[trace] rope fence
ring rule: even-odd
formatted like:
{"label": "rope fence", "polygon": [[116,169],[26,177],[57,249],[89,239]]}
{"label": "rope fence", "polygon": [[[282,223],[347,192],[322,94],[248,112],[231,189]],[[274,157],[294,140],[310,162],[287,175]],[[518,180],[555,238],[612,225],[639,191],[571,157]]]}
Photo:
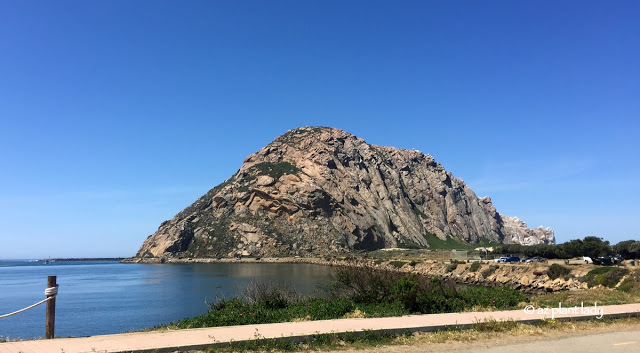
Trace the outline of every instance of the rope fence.
{"label": "rope fence", "polygon": [[47,298],[30,306],[24,308],[13,312],[8,314],[0,315],[0,319],[6,318],[28,310],[40,305],[48,301],[54,299],[58,292],[58,284],[54,287],[46,288],[44,293]]}
{"label": "rope fence", "polygon": [[24,308],[4,315],[0,315],[0,319],[12,316],[26,311],[47,302],[46,314],[45,333],[45,338],[50,339],[54,337],[55,311],[55,299],[58,293],[58,285],[56,282],[56,276],[48,276],[47,281],[47,287],[44,292],[44,296],[48,297],[34,304]]}

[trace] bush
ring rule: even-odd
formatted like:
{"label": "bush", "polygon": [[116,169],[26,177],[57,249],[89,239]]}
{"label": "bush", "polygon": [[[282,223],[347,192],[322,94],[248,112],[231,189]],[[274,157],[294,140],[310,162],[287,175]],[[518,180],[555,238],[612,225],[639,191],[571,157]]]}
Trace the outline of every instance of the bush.
{"label": "bush", "polygon": [[457,312],[479,306],[498,309],[507,309],[515,307],[518,303],[527,301],[527,298],[520,292],[507,287],[498,287],[494,288],[486,287],[472,287],[461,290],[457,290],[453,287],[446,286],[440,281],[435,278],[432,282],[434,285],[430,292],[420,294],[417,299],[419,309],[421,313],[432,313]]}
{"label": "bush", "polygon": [[273,309],[283,308],[290,304],[298,302],[302,300],[303,296],[293,289],[291,285],[287,283],[279,283],[260,281],[251,281],[242,293],[243,300],[248,304],[255,304],[262,303],[265,307]]}
{"label": "bush", "polygon": [[638,292],[639,295],[640,293],[640,270],[636,270],[635,272],[631,274],[628,278],[625,279],[617,289],[624,292],[630,293],[634,293]]}
{"label": "bush", "polygon": [[459,293],[462,299],[466,302],[468,307],[480,306],[485,307],[490,307],[498,309],[507,309],[512,308],[518,305],[518,303],[528,301],[527,297],[519,291],[504,286],[495,288],[487,287],[471,287],[461,291]]}
{"label": "bush", "polygon": [[476,261],[472,263],[469,269],[470,272],[475,272],[481,267],[481,263]]}
{"label": "bush", "polygon": [[630,271],[624,268],[612,267],[600,267],[595,269],[594,269],[587,273],[584,278],[584,281],[587,282],[589,287],[594,287],[600,285],[610,288],[615,287],[618,282]]}
{"label": "bush", "polygon": [[[400,303],[408,312],[429,313],[454,312],[480,305],[498,308],[509,308],[526,299],[520,292],[506,287],[502,288],[487,288],[483,287],[458,290],[450,283],[444,282],[436,278],[431,279],[413,274],[408,276],[392,271],[386,271],[364,268],[340,268],[336,272],[332,285],[331,296],[351,299],[358,303],[374,303],[378,302],[391,303]],[[495,270],[496,266],[490,266]]]}
{"label": "bush", "polygon": [[419,286],[416,275],[413,274],[407,277],[403,277],[396,281],[391,289],[390,296],[390,300],[402,302],[405,308],[411,311],[417,311],[417,297]]}
{"label": "bush", "polygon": [[379,301],[388,296],[390,288],[404,275],[395,271],[378,269],[368,266],[362,267],[343,267],[337,268],[330,278],[330,283],[327,289],[328,293],[331,297],[348,298],[357,302]]}
{"label": "bush", "polygon": [[446,267],[446,272],[448,273],[452,272],[457,268],[458,264],[457,262],[453,262]]}
{"label": "bush", "polygon": [[286,174],[298,175],[300,171],[296,166],[288,162],[273,163],[267,162],[262,162],[252,166],[249,170],[250,172],[257,171],[257,175],[268,175],[272,177],[277,180],[283,175]]}
{"label": "bush", "polygon": [[632,290],[635,286],[635,281],[632,279],[625,279],[622,283],[617,289],[621,291],[626,292],[628,293],[632,291]]}
{"label": "bush", "polygon": [[485,278],[487,278],[495,272],[499,267],[498,265],[490,265],[490,266],[482,271],[481,272],[482,276]]}
{"label": "bush", "polygon": [[400,268],[404,266],[404,265],[408,263],[405,261],[400,261],[396,260],[394,261],[390,261],[389,264],[394,267],[396,268]]}
{"label": "bush", "polygon": [[554,280],[560,277],[564,277],[569,275],[570,274],[572,270],[569,268],[556,264],[552,264],[547,271],[547,275],[550,279]]}

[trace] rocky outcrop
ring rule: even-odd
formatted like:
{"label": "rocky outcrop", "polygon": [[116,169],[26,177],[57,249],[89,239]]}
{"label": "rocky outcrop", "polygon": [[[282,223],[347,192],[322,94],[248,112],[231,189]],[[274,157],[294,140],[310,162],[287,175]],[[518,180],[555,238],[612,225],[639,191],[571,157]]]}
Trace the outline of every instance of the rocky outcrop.
{"label": "rocky outcrop", "polygon": [[465,183],[448,172],[430,156],[417,151],[370,145],[362,139],[338,129],[312,127],[291,130],[257,152],[247,157],[239,171],[229,179],[211,190],[172,219],[161,224],[157,232],[147,238],[138,253],[137,257],[157,257],[169,254],[189,256],[223,256],[243,255],[262,256],[285,255],[320,255],[356,250],[370,250],[394,247],[429,247],[429,240],[450,238],[467,244],[485,241],[532,244],[553,243],[554,237],[550,228],[529,229],[516,218],[504,217],[495,210],[489,198],[478,198]]}
{"label": "rocky outcrop", "polygon": [[511,243],[527,245],[533,245],[543,243],[553,243],[555,240],[554,234],[552,229],[548,227],[544,227],[540,226],[534,229],[527,228],[526,223],[516,217],[508,217],[502,216],[503,224],[502,230],[507,243]]}
{"label": "rocky outcrop", "polygon": [[[546,264],[480,263],[478,268],[473,270],[471,264],[465,263],[458,264],[452,271],[449,263],[436,263],[431,262],[418,264],[413,267],[406,263],[399,271],[421,274],[428,277],[445,279],[464,284],[483,286],[506,286],[529,293],[539,293],[587,289],[588,284],[580,280],[593,266],[589,265],[575,266],[570,267],[571,276],[552,279],[547,274],[549,266]],[[393,267],[383,263],[381,267],[390,269]]]}

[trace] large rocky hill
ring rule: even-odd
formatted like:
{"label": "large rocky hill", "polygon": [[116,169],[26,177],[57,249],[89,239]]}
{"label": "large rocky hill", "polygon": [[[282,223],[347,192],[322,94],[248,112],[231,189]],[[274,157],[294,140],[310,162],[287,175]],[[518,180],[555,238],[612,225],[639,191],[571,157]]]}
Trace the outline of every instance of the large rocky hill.
{"label": "large rocky hill", "polygon": [[304,127],[289,131],[246,159],[238,172],[223,183],[215,187],[170,220],[162,223],[157,231],[146,239],[138,252],[137,257],[158,257],[168,255],[196,257],[247,255],[255,256],[320,255],[349,251],[399,247],[427,247],[438,239],[475,244],[488,242],[534,244],[555,242],[551,228],[528,229],[525,223],[514,217],[506,217],[498,213],[488,197],[479,198],[465,183],[448,172],[430,156],[417,151],[372,145],[353,135],[338,129],[319,127]]}

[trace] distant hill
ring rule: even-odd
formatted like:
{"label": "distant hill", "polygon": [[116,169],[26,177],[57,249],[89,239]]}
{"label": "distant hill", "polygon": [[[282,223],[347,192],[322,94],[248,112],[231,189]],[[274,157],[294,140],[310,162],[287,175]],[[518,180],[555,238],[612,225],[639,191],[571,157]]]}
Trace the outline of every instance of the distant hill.
{"label": "distant hill", "polygon": [[136,257],[158,257],[166,255],[201,257],[246,255],[251,256],[319,255],[358,250],[371,250],[396,247],[425,248],[436,242],[483,244],[490,242],[528,244],[555,243],[552,228],[529,229],[519,218],[504,216],[498,213],[488,197],[478,198],[463,181],[454,177],[430,156],[417,151],[372,145],[353,135],[338,129],[323,127],[304,127],[289,131],[246,159],[238,172],[223,183],[215,187],[170,220],[162,223],[157,231],[146,239]]}

